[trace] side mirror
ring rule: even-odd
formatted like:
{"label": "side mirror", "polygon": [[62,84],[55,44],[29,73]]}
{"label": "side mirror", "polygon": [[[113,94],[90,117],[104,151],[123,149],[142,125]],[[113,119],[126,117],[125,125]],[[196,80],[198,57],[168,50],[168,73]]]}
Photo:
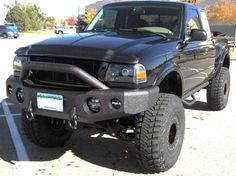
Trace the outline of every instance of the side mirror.
{"label": "side mirror", "polygon": [[191,42],[192,41],[206,41],[207,39],[207,34],[204,30],[200,29],[192,29],[190,33]]}

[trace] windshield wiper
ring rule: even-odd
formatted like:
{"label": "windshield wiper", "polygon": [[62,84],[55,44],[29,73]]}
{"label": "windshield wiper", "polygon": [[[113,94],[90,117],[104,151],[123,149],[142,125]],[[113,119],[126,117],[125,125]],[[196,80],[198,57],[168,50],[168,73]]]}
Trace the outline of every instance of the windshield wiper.
{"label": "windshield wiper", "polygon": [[166,39],[167,39],[167,36],[164,34],[157,32],[156,32],[149,30],[141,28],[133,28],[132,31],[139,32],[145,32],[154,34]]}
{"label": "windshield wiper", "polygon": [[86,30],[82,32],[114,32],[112,30],[106,29],[92,29],[90,30]]}

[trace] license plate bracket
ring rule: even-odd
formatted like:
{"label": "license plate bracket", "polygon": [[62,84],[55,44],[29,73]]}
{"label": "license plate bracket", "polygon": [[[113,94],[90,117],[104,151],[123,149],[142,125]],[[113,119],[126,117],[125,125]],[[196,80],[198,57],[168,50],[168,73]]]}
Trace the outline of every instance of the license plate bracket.
{"label": "license plate bracket", "polygon": [[40,109],[52,111],[63,112],[63,96],[61,95],[54,94],[48,93],[44,93],[38,92],[37,95],[37,105],[38,109]]}

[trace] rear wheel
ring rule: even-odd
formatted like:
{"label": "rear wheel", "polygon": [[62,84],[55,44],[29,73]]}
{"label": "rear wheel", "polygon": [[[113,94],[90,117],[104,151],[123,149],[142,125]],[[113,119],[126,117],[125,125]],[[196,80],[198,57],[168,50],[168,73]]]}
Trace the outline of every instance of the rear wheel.
{"label": "rear wheel", "polygon": [[47,117],[41,116],[35,116],[34,120],[29,120],[26,118],[26,114],[24,111],[22,114],[22,121],[23,129],[26,135],[30,141],[39,146],[44,147],[54,147],[61,146],[67,141],[68,141],[73,133],[74,132],[70,129],[69,129],[67,121],[64,120]]}
{"label": "rear wheel", "polygon": [[224,67],[222,67],[218,74],[212,79],[207,89],[207,103],[209,108],[214,111],[222,110],[226,107],[228,100],[230,89],[230,74],[228,69]]}
{"label": "rear wheel", "polygon": [[147,169],[154,172],[161,172],[169,170],[176,162],[180,153],[182,146],[184,136],[185,124],[185,118],[184,109],[183,105],[181,101],[177,96],[168,94],[163,94],[161,93],[156,103],[148,110],[141,114],[138,120],[135,133],[136,141],[137,157],[141,165]]}

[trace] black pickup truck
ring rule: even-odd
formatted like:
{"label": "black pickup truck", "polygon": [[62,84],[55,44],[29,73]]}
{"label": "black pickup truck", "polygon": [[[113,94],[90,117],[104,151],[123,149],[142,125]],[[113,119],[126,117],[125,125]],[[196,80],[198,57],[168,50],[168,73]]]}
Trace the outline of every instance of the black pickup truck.
{"label": "black pickup truck", "polygon": [[53,38],[18,49],[14,61],[14,75],[10,76],[6,82],[7,96],[22,108],[22,123],[26,136],[37,145],[45,147],[53,147],[60,146],[68,140],[75,129],[85,126],[92,126],[116,137],[135,141],[138,161],[147,169],[154,172],[162,172],[171,168],[177,160],[180,153],[184,137],[185,121],[184,104],[191,105],[196,101],[194,94],[202,89],[207,89],[207,102],[209,109],[215,111],[224,109],[227,104],[230,86],[230,76],[229,72],[230,60],[228,47],[220,43],[216,43],[212,40],[208,22],[204,11],[193,5],[175,2],[141,1],[134,1],[109,4],[104,6],[82,33],[71,35],[65,35]]}

